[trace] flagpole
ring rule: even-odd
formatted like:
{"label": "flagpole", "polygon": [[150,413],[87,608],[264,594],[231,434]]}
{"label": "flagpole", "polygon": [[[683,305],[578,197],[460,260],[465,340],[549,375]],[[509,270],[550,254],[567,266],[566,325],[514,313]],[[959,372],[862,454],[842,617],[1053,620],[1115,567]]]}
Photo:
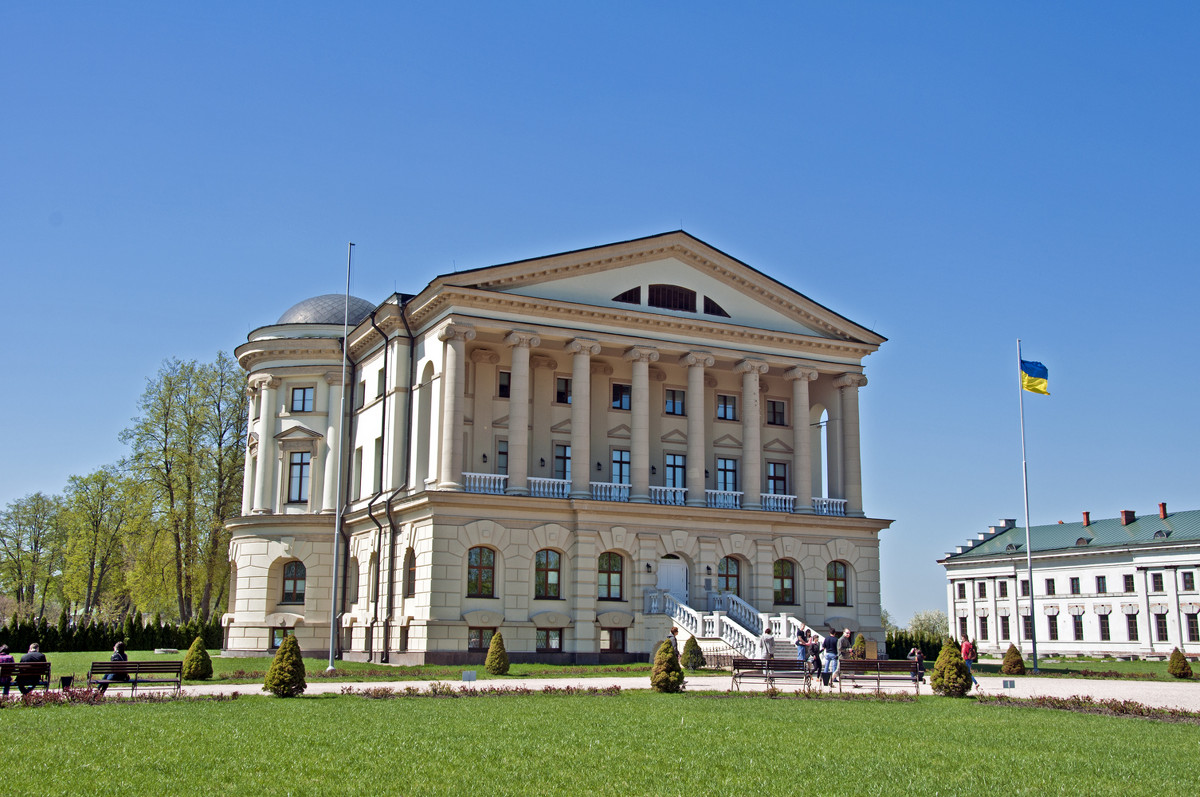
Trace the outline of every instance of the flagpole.
{"label": "flagpole", "polygon": [[1021,341],[1017,338],[1018,370],[1018,388],[1020,413],[1023,483],[1024,497],[1026,550],[1029,591],[1029,605],[1031,622],[1030,627],[1030,638],[1032,649],[1033,672],[1038,673],[1036,630],[1036,616],[1034,608],[1035,600],[1035,586],[1033,576],[1028,487],[1024,413],[1023,408],[1023,397]]}
{"label": "flagpole", "polygon": [[340,566],[341,528],[343,516],[342,483],[342,451],[344,447],[344,435],[346,378],[348,354],[348,323],[352,248],[355,244],[350,242],[347,249],[346,280],[342,345],[342,361],[336,465],[337,485],[335,496],[336,507],[333,540],[333,558],[332,589],[330,609],[330,629],[329,654],[327,672],[335,671],[335,658],[337,634],[338,606],[338,574]]}

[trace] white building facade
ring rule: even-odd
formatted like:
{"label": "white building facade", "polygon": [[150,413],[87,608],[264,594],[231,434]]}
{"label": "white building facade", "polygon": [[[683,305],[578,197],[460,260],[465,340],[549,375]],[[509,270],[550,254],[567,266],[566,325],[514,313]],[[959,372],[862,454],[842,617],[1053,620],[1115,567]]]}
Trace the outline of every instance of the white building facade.
{"label": "white building facade", "polygon": [[947,602],[952,634],[972,637],[981,652],[1002,654],[1013,643],[1028,657],[1031,637],[1035,633],[1039,655],[1091,655],[1164,658],[1176,647],[1188,655],[1200,655],[1200,594],[1197,590],[1197,576],[1200,572],[1200,511],[1169,513],[1162,503],[1157,513],[1140,517],[1133,511],[1122,511],[1119,517],[1093,521],[1085,511],[1082,522],[1030,527],[1033,579],[1029,575],[1024,528],[1007,519],[941,560],[948,577]]}
{"label": "white building facade", "polygon": [[[262,655],[293,633],[309,656],[328,652],[331,621],[343,657],[395,663],[480,662],[492,634],[501,630],[512,659],[566,662],[645,660],[674,624],[712,646],[749,653],[765,626],[786,634],[799,622],[851,628],[881,642],[878,534],[890,522],[867,517],[861,496],[859,392],[866,382],[861,361],[886,340],[682,231],[438,277],[417,295],[395,294],[378,305],[352,298],[346,379],[341,378],[343,296],[325,296],[302,302],[236,349],[252,399],[242,516],[231,522],[231,594],[224,622],[227,654]],[[334,531],[339,500],[344,508],[343,529]]]}

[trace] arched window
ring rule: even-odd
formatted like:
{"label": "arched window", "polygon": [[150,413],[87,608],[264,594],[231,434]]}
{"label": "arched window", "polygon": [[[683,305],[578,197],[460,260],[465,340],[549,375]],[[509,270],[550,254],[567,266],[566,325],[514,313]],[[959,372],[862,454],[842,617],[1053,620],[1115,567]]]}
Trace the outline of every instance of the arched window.
{"label": "arched window", "polygon": [[545,549],[537,551],[535,558],[535,599],[557,599],[561,597],[560,590],[560,579],[561,557],[559,553],[552,550]]}
{"label": "arched window", "polygon": [[468,572],[467,597],[494,597],[494,576],[495,554],[492,549],[484,547],[474,547],[469,550],[468,557]]}
{"label": "arched window", "polygon": [[827,604],[833,606],[847,606],[847,567],[845,563],[838,561],[833,561],[827,567]]}
{"label": "arched window", "polygon": [[605,552],[600,555],[598,570],[598,600],[622,600],[622,586],[623,560],[620,554],[615,552]]}
{"label": "arched window", "polygon": [[404,585],[404,598],[410,598],[415,597],[416,568],[415,553],[413,549],[409,548],[405,554],[404,565],[405,578]]}
{"label": "arched window", "polygon": [[283,590],[281,603],[290,604],[303,604],[305,593],[306,569],[300,561],[290,561],[283,566]]}
{"label": "arched window", "polygon": [[732,557],[725,557],[720,560],[718,567],[718,589],[722,591],[728,591],[740,597],[739,584],[739,572],[740,566],[738,560]]}
{"label": "arched window", "polygon": [[795,565],[790,560],[777,560],[774,564],[773,584],[774,594],[774,604],[795,604]]}

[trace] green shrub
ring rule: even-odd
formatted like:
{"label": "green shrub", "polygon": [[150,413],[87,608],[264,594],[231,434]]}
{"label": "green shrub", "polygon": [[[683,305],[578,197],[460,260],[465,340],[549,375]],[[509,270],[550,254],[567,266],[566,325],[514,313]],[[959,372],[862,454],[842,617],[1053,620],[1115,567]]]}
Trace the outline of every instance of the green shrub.
{"label": "green shrub", "polygon": [[1189,679],[1193,677],[1193,672],[1189,663],[1177,646],[1171,654],[1168,665],[1168,673],[1176,678]]}
{"label": "green shrub", "polygon": [[295,637],[289,634],[284,639],[275,656],[264,683],[264,689],[279,697],[292,697],[303,693],[306,689],[305,671],[300,647]]}
{"label": "green shrub", "polygon": [[492,635],[485,663],[485,668],[491,675],[504,675],[509,672],[510,664],[501,633],[497,632]]}
{"label": "green shrub", "polygon": [[952,640],[946,640],[938,656],[930,682],[932,688],[935,693],[948,696],[959,697],[965,696],[972,686],[971,676],[962,658],[959,650]]}
{"label": "green shrub", "polygon": [[186,680],[205,680],[211,678],[213,671],[212,663],[201,636],[196,636],[184,659],[182,667],[182,678]]}
{"label": "green shrub", "polygon": [[660,646],[656,653],[651,675],[651,684],[654,691],[674,693],[682,691],[684,687],[684,676],[679,662],[679,658],[669,640],[665,640]]}
{"label": "green shrub", "polygon": [[690,636],[685,643],[681,659],[682,666],[693,671],[703,668],[706,664],[705,658],[695,638]]}
{"label": "green shrub", "polygon": [[866,658],[866,641],[863,634],[859,633],[856,637],[853,643],[852,650],[853,658],[861,660]]}
{"label": "green shrub", "polygon": [[1020,652],[1014,644],[1011,643],[1004,656],[1000,671],[1002,674],[1023,675],[1026,673],[1026,667]]}

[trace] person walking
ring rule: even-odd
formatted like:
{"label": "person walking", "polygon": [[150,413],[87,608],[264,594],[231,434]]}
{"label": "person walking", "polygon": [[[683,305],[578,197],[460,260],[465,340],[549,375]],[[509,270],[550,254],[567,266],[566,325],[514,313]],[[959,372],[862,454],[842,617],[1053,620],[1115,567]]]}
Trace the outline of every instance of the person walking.
{"label": "person walking", "polygon": [[[46,662],[47,658],[40,650],[40,645],[32,642],[27,653],[23,655],[20,663]],[[36,676],[19,676],[16,681],[18,688],[23,696],[33,691],[37,684]]]}
{"label": "person walking", "polygon": [[976,659],[976,651],[975,647],[967,637],[965,636],[961,646],[960,652],[972,681],[973,685],[978,687],[979,683],[973,673],[973,664]]}
{"label": "person walking", "polygon": [[[116,681],[128,681],[130,677],[126,674],[119,674],[109,673],[105,675],[102,683],[98,687],[98,691],[103,695],[109,686],[109,682]],[[110,661],[115,662],[127,662],[128,658],[125,652],[125,646],[123,641],[118,641],[114,646]]]}

